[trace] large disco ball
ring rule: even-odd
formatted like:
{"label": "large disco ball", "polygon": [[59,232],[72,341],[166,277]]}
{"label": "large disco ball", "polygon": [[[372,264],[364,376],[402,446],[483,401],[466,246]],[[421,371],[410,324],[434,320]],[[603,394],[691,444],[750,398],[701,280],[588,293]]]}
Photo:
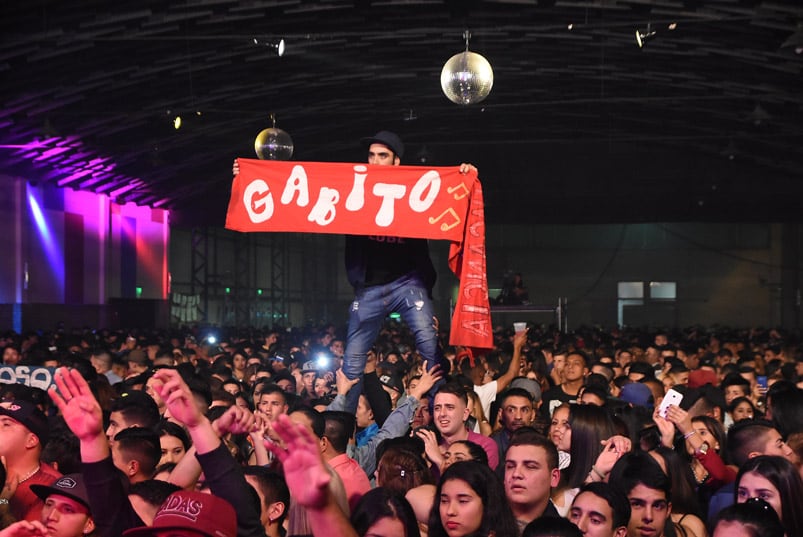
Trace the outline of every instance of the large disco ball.
{"label": "large disco ball", "polygon": [[469,51],[465,51],[451,57],[444,65],[441,74],[441,83],[442,89],[447,98],[456,104],[467,105],[480,102],[487,97],[493,87],[493,71],[491,65],[482,55]]}
{"label": "large disco ball", "polygon": [[292,156],[294,148],[293,141],[289,134],[281,129],[273,127],[262,130],[257,136],[254,143],[255,151],[259,159],[266,160],[289,160]]}

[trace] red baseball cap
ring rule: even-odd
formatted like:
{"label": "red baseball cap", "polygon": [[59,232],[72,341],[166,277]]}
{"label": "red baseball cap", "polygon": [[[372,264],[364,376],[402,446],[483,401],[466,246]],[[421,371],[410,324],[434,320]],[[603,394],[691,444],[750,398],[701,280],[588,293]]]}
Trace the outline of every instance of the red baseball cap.
{"label": "red baseball cap", "polygon": [[688,385],[689,388],[695,388],[703,386],[707,384],[717,385],[718,381],[716,372],[706,369],[698,369],[690,372],[689,376]]}
{"label": "red baseball cap", "polygon": [[169,530],[180,530],[191,535],[201,535],[209,537],[237,537],[237,522],[236,513],[230,503],[218,497],[208,494],[195,491],[177,491],[169,496],[162,505],[154,518],[152,526],[135,528],[123,532],[124,537],[139,537],[154,536],[158,532]]}

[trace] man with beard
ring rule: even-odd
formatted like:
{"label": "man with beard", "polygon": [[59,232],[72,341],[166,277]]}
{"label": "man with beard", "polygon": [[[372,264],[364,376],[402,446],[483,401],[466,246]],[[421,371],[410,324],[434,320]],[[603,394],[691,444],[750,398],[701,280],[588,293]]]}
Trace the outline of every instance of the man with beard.
{"label": "man with beard", "polygon": [[[504,455],[510,443],[510,437],[515,431],[524,426],[531,426],[535,416],[535,411],[532,395],[526,389],[514,387],[505,391],[501,398],[500,405],[499,418],[503,427],[491,436],[498,448],[499,460],[504,460]],[[500,478],[504,478],[504,465],[500,465],[496,468]]]}

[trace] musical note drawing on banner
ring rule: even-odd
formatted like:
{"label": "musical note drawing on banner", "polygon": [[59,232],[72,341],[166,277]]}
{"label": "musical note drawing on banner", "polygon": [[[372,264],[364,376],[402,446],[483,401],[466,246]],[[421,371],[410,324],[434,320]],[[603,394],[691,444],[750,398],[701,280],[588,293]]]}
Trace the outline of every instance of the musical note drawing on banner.
{"label": "musical note drawing on banner", "polygon": [[454,200],[459,200],[464,198],[470,194],[469,190],[465,184],[461,182],[460,184],[453,187],[446,188],[449,194],[453,194],[462,188],[462,192],[458,192],[460,193],[454,195]]}
{"label": "musical note drawing on banner", "polygon": [[440,230],[445,232],[459,225],[461,221],[459,217],[456,213],[453,208],[449,208],[435,218],[431,217],[427,218],[430,224],[434,224],[444,218],[447,214],[451,215],[454,220],[454,222],[450,224],[446,222],[441,223]]}

